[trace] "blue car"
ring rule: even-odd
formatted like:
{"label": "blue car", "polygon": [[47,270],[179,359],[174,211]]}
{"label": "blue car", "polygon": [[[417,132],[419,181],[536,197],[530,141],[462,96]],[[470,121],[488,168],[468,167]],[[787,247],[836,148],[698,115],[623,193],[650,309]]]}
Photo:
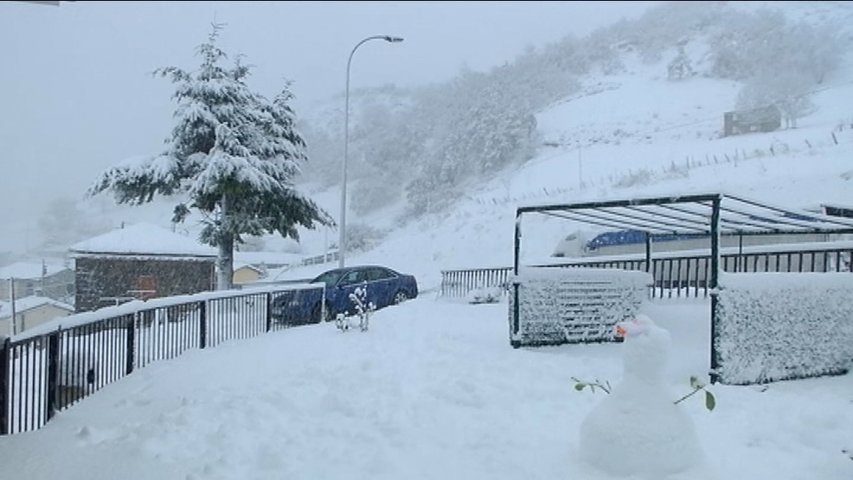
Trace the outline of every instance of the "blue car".
{"label": "blue car", "polygon": [[348,267],[328,271],[313,279],[308,283],[325,283],[325,299],[321,290],[312,289],[282,293],[273,299],[271,315],[278,324],[295,325],[310,323],[318,323],[322,320],[329,321],[333,319],[340,313],[351,315],[355,314],[355,307],[349,295],[360,287],[366,289],[367,303],[373,303],[377,310],[390,305],[398,304],[408,299],[416,298],[418,294],[417,282],[414,276],[397,272],[387,267],[370,265]]}

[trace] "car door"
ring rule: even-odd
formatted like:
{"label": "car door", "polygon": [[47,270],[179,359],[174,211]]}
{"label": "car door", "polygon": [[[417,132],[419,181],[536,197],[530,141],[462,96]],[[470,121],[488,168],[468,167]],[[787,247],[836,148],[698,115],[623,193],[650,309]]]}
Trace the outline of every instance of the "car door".
{"label": "car door", "polygon": [[368,295],[369,301],[373,302],[377,309],[390,305],[397,288],[396,276],[392,272],[385,268],[379,267],[372,267],[367,271],[368,285]]}
{"label": "car door", "polygon": [[356,313],[355,305],[350,298],[350,294],[354,293],[356,289],[364,284],[367,278],[364,270],[360,269],[355,269],[349,271],[341,277],[336,287],[332,300],[332,308],[335,314],[345,312],[351,315]]}

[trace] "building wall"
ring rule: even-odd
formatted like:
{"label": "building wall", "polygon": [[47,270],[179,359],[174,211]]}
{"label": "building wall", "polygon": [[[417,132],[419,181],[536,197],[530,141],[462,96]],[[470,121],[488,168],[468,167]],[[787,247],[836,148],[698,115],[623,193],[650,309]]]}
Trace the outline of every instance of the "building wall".
{"label": "building wall", "polygon": [[102,257],[82,257],[75,259],[76,291],[75,307],[77,312],[90,311],[103,307],[123,303],[132,299],[144,299],[195,293],[212,290],[215,277],[214,259],[173,259]]}
{"label": "building wall", "polygon": [[233,280],[233,284],[243,284],[257,282],[260,278],[260,274],[256,270],[247,267],[243,267],[238,269],[234,271]]}
{"label": "building wall", "polygon": [[[41,278],[29,279],[15,278],[15,298],[21,298],[34,295],[43,296],[64,302],[68,302],[69,296],[73,296],[74,290],[74,272],[69,269],[65,269],[50,275],[45,276],[43,280]],[[10,301],[10,279],[0,279],[0,301]]]}
{"label": "building wall", "polygon": [[[17,334],[29,329],[35,327],[53,319],[69,315],[72,313],[65,309],[49,304],[45,304],[16,314]],[[6,318],[0,321],[0,336],[7,336],[11,335],[11,325],[10,318]]]}

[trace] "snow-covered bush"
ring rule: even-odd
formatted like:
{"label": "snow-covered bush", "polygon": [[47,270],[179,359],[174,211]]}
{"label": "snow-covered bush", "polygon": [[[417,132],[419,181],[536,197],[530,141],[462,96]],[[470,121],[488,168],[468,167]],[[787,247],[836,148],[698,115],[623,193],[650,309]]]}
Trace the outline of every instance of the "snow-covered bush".
{"label": "snow-covered bush", "polygon": [[[370,316],[376,309],[374,302],[367,302],[367,295],[366,286],[355,288],[353,293],[349,294],[349,298],[353,305],[355,313],[359,320],[359,329],[363,332],[369,330],[369,320]],[[335,323],[337,328],[342,331],[346,331],[353,327],[346,313],[337,314]]]}
{"label": "snow-covered bush", "polygon": [[562,269],[530,268],[522,270],[518,276],[510,279],[510,285],[518,284],[517,319],[514,290],[514,286],[509,289],[509,311],[511,343],[515,346],[614,341],[614,327],[618,322],[635,317],[642,303],[648,298],[648,288],[653,281],[649,273],[614,269],[598,269],[576,268]]}
{"label": "snow-covered bush", "polygon": [[667,66],[667,79],[675,81],[684,79],[694,75],[694,71],[692,66],[692,62],[681,45],[678,50],[678,54],[676,56]]}
{"label": "snow-covered bush", "polygon": [[739,273],[721,275],[714,340],[718,362],[717,372],[721,382],[731,384],[747,384],[841,373],[849,369],[853,360],[853,275],[846,273]]}
{"label": "snow-covered bush", "polygon": [[469,292],[467,296],[468,302],[473,304],[492,303],[497,303],[503,298],[505,291],[502,287],[480,287]]}

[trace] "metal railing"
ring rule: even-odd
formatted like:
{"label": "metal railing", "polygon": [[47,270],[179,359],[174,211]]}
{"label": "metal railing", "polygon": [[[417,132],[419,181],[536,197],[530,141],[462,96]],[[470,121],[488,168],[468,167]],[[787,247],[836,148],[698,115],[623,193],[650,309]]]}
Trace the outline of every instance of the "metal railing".
{"label": "metal railing", "polygon": [[[852,272],[851,259],[853,255],[853,248],[831,246],[803,248],[795,245],[787,245],[761,251],[752,246],[747,253],[725,253],[721,255],[721,269],[725,272]],[[650,298],[708,297],[710,275],[710,253],[668,252],[653,260],[650,271],[654,278],[654,284],[650,289]],[[512,267],[453,270],[443,270],[440,291],[441,297],[462,297],[479,288],[498,287],[507,290]],[[646,271],[646,261],[643,255],[637,254],[605,259],[587,258],[552,264],[534,265],[549,268],[612,268],[630,270]]]}
{"label": "metal railing", "polygon": [[47,423],[55,414],[109,384],[153,362],[176,357],[190,349],[214,347],[226,341],[247,338],[295,325],[320,322],[323,312],[288,309],[288,302],[273,315],[273,302],[282,295],[299,295],[310,290],[321,289],[311,298],[324,298],[323,285],[309,287],[271,287],[251,292],[205,293],[181,297],[157,299],[142,303],[128,304],[62,318],[62,324],[70,326],[47,332],[27,332],[15,339],[7,338],[0,343],[0,434],[9,434],[35,430]]}

